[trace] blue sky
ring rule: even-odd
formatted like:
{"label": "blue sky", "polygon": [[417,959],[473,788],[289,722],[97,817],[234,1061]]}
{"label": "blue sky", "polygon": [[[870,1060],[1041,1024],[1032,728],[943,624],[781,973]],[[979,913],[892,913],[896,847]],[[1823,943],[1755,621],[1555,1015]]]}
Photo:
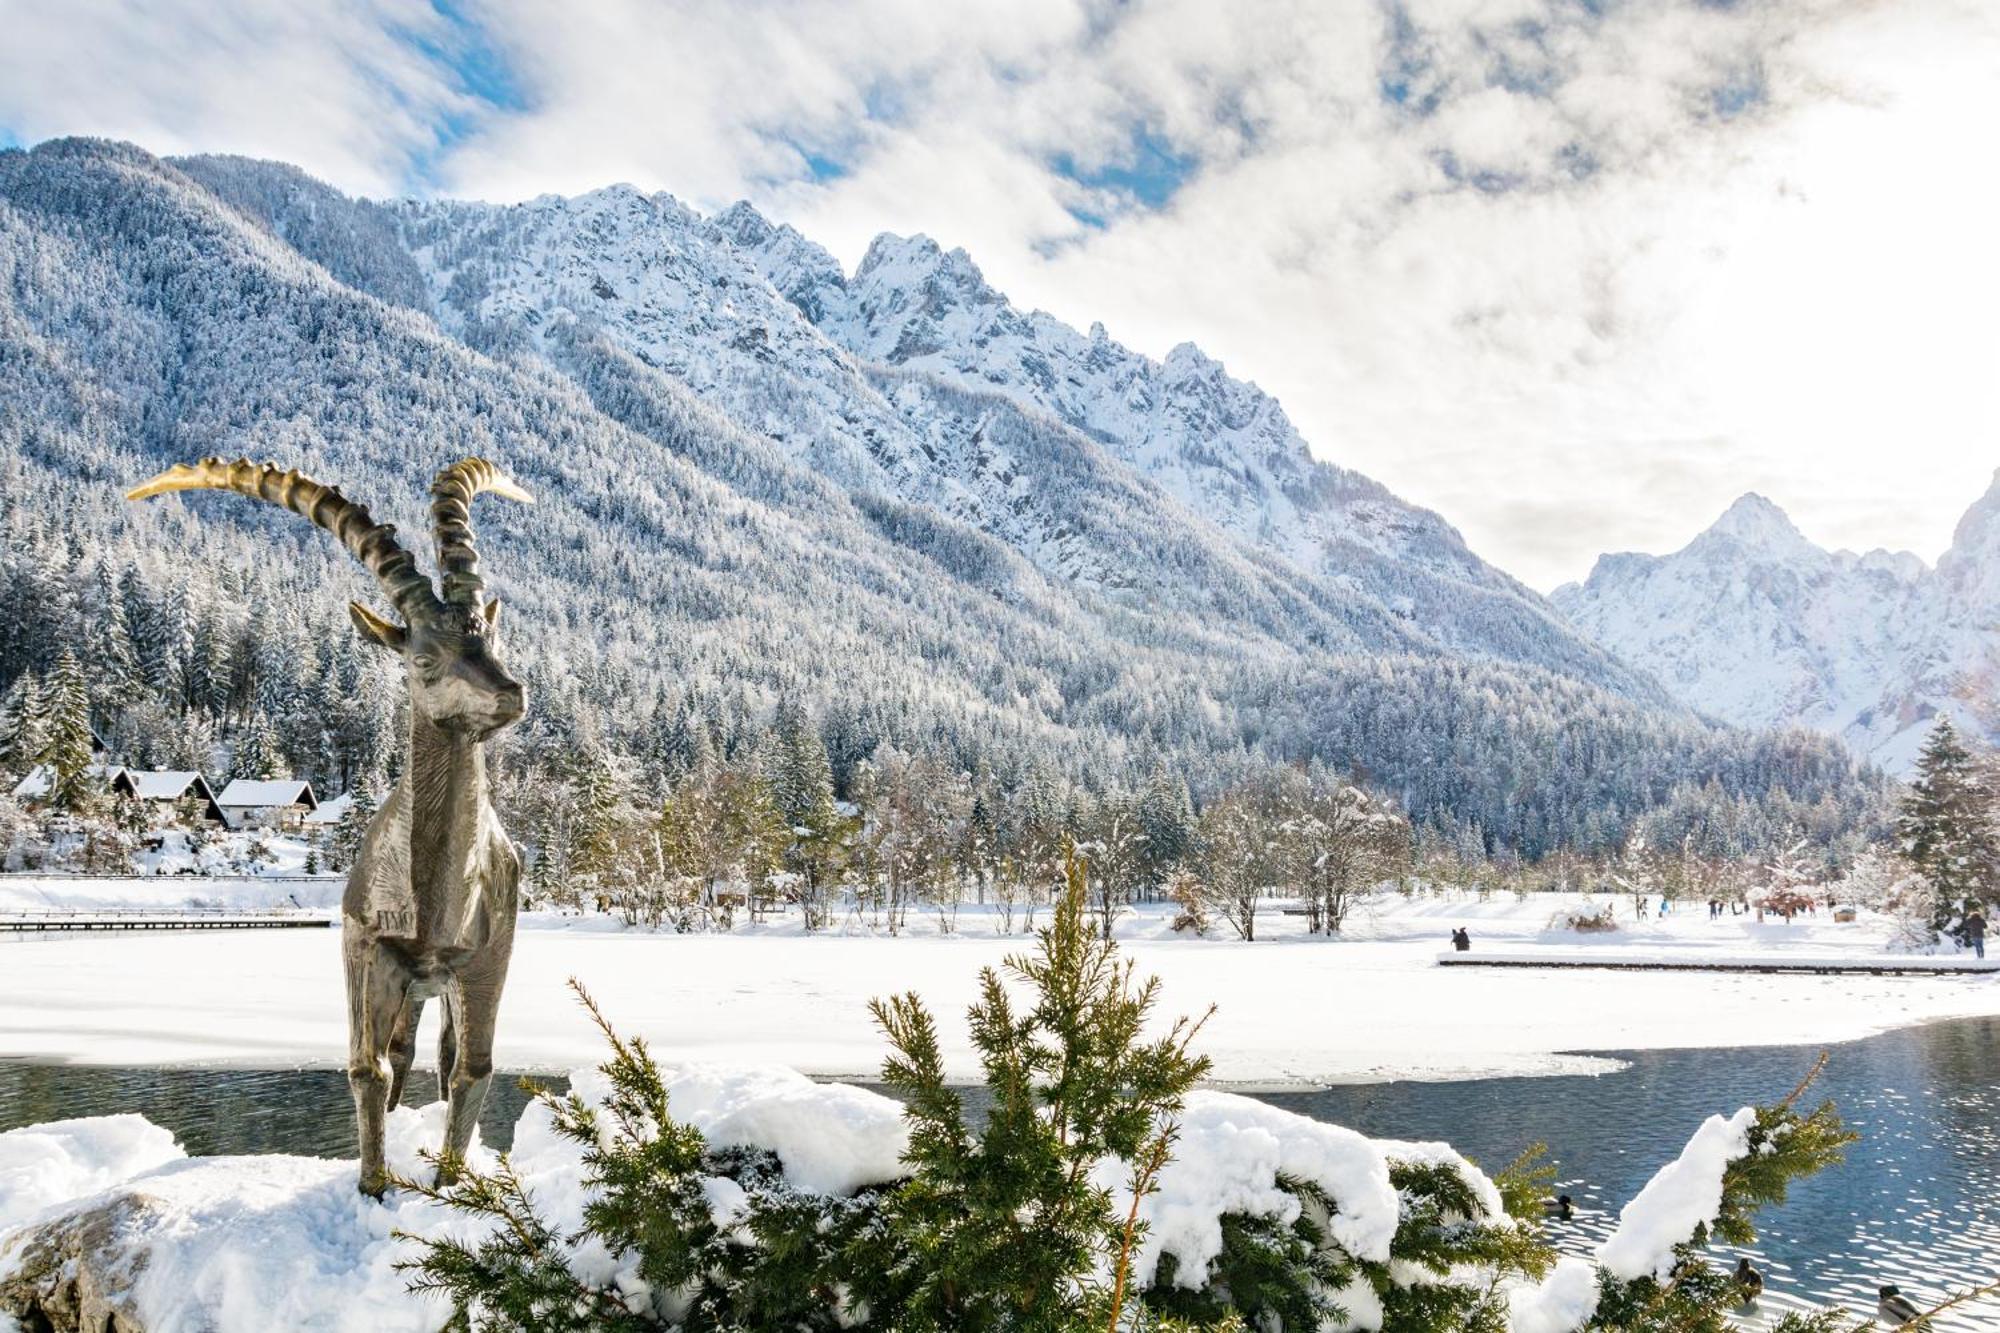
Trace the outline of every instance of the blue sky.
{"label": "blue sky", "polygon": [[1600,550],[1675,548],[1747,489],[1772,495],[1816,540],[1937,553],[2000,457],[2000,345],[1985,313],[2000,295],[1990,219],[2000,213],[1985,137],[2000,117],[2000,7],[1983,0],[1670,0],[1598,5],[1566,0],[1039,0],[598,0],[574,7],[521,0],[358,0],[332,7],[259,0],[13,0],[0,56],[0,145],[80,132],[130,139],[156,152],[225,151],[289,160],[349,191],[519,199],[628,181],[713,210],[744,196],[854,263],[877,231],[924,232],[969,252],[1002,291],[1157,355],[1188,339],[1278,396],[1314,450],[1445,514],[1481,552],[1540,587],[1583,574]]}

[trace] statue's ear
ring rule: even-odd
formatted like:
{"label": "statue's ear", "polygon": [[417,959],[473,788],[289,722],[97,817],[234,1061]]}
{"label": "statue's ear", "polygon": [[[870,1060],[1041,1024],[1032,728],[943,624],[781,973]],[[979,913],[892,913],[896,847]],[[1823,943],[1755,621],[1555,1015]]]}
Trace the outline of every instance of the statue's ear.
{"label": "statue's ear", "polygon": [[350,602],[349,607],[351,618],[357,630],[364,639],[395,651],[401,651],[407,639],[408,633],[406,629],[380,617],[366,607],[358,603]]}
{"label": "statue's ear", "polygon": [[487,602],[483,609],[483,616],[489,632],[497,632],[497,627],[500,616],[500,599],[496,596]]}

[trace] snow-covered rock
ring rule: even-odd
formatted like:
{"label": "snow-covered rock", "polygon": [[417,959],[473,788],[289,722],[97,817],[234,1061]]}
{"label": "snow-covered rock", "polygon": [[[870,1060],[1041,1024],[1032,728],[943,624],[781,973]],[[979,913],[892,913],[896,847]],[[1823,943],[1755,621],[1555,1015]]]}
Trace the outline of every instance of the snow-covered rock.
{"label": "snow-covered rock", "polygon": [[1623,659],[1650,671],[1686,703],[1723,721],[1752,727],[1803,726],[1841,737],[1866,757],[1892,771],[1906,771],[1937,713],[1947,713],[1976,732],[1992,730],[1984,705],[2000,672],[2000,648],[1991,631],[2000,621],[2000,473],[1993,487],[1961,520],[1951,549],[1933,569],[1912,553],[1827,551],[1807,539],[1773,502],[1747,494],[1685,548],[1669,555],[1613,554],[1602,556],[1586,581],[1556,590],[1552,600],[1573,623]]}
{"label": "snow-covered rock", "polygon": [[44,1123],[0,1133],[0,1233],[20,1225],[52,1205],[97,1192],[159,1166],[181,1159],[185,1155],[171,1134],[134,1113]]}
{"label": "snow-covered rock", "polygon": [[[157,1330],[426,1330],[438,1327],[450,1311],[432,1299],[411,1295],[394,1266],[410,1249],[394,1232],[468,1234],[468,1221],[409,1195],[374,1201],[356,1192],[354,1162],[282,1155],[186,1159],[166,1132],[134,1115],[12,1131],[0,1141],[64,1130],[73,1145],[67,1191],[25,1219],[8,1179],[0,1176],[0,1219],[18,1225],[0,1225],[0,1308],[47,1319],[55,1328]],[[418,1147],[441,1141],[445,1107],[441,1102],[422,1109],[398,1108],[389,1119],[387,1145],[393,1170],[406,1175],[424,1170]],[[492,1161],[476,1144],[469,1160],[480,1167]]]}
{"label": "snow-covered rock", "polygon": [[[402,1192],[375,1201],[357,1193],[355,1162],[279,1155],[186,1159],[168,1132],[132,1115],[40,1125],[0,1134],[0,1311],[40,1312],[58,1327],[101,1328],[115,1315],[118,1329],[319,1330],[342,1333],[437,1329],[449,1311],[434,1299],[411,1294],[395,1264],[412,1256],[412,1246],[397,1235],[472,1237],[480,1223]],[[899,1103],[861,1088],[813,1083],[789,1068],[692,1065],[666,1072],[673,1111],[716,1145],[760,1146],[776,1152],[789,1180],[801,1189],[840,1194],[896,1177],[907,1138]],[[580,1228],[586,1199],[579,1146],[554,1133],[547,1108],[532,1102],[518,1123],[511,1162],[545,1216],[567,1234]],[[419,1153],[443,1139],[445,1104],[392,1111],[386,1145],[393,1172],[414,1177],[428,1170]],[[574,1257],[580,1273],[607,1284],[636,1277],[633,1261],[585,1244]],[[606,1083],[597,1070],[579,1070],[572,1085],[583,1096],[601,1099]],[[491,1167],[492,1156],[475,1141],[468,1159],[475,1168]],[[725,1221],[732,1201],[718,1190],[711,1201]]]}

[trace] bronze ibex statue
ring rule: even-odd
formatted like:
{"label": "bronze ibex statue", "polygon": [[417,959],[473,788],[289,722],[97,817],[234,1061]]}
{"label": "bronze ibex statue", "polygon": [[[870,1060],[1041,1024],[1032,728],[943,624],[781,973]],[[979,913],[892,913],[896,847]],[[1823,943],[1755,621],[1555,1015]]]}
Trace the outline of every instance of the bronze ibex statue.
{"label": "bronze ibex statue", "polygon": [[329,486],[272,465],[212,458],[173,468],[127,493],[130,500],[190,489],[222,489],[284,506],[334,534],[375,577],[404,623],[384,619],[357,602],[348,608],[362,638],[403,654],[410,699],[409,756],[404,774],[367,829],[343,898],[343,948],[350,1034],[348,1076],[357,1111],[361,1192],[378,1197],[388,1184],[383,1139],[386,1110],[400,1101],[424,1002],[437,995],[445,1001],[438,1076],[449,1105],[441,1175],[447,1177],[466,1150],[491,1079],[495,1025],[515,931],[520,860],[489,801],[482,743],[524,714],[524,688],[501,666],[493,647],[499,602],[484,598],[470,523],[470,502],[483,491],[526,503],[533,499],[485,459],[466,459],[439,472],[430,493],[440,583],[435,591],[388,526]]}

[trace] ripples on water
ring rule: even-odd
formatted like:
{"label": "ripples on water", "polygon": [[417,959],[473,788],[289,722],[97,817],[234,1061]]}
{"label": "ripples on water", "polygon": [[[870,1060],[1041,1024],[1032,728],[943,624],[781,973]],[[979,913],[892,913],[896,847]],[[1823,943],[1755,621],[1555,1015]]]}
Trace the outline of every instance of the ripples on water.
{"label": "ripples on water", "polygon": [[[1872,1316],[1878,1286],[1893,1281],[1922,1306],[2000,1271],[2000,1018],[1934,1024],[1840,1045],[1816,1087],[1863,1137],[1843,1164],[1799,1185],[1785,1204],[1760,1214],[1760,1243],[1745,1251],[1767,1278],[1764,1314],[1832,1302]],[[1811,1064],[1816,1049],[1792,1047],[1619,1053],[1630,1068],[1606,1075],[1364,1085],[1263,1096],[1275,1105],[1377,1136],[1446,1140],[1489,1167],[1500,1167],[1528,1143],[1544,1142],[1580,1212],[1575,1222],[1552,1227],[1561,1248],[1585,1255],[1614,1225],[1616,1210],[1674,1155],[1705,1116],[1784,1096]],[[0,1128],[76,1116],[136,1111],[173,1130],[192,1155],[273,1151],[351,1157],[356,1147],[345,1077],[341,1071],[235,1071],[0,1064]],[[481,1119],[484,1142],[506,1147],[526,1098],[510,1077],[497,1078]],[[1939,1321],[1938,1333],[2000,1330],[2000,1304],[1990,1302]],[[405,1092],[407,1105],[434,1099],[434,1079],[420,1069]],[[1737,1252],[1716,1249],[1716,1262],[1733,1266]]]}
{"label": "ripples on water", "polygon": [[[1758,1215],[1759,1244],[1742,1251],[1714,1247],[1717,1263],[1746,1253],[1767,1278],[1766,1314],[1832,1302],[1872,1318],[1879,1286],[1893,1282],[1922,1307],[2000,1273],[2000,1018],[1934,1024],[1837,1046],[1807,1101],[1829,1097],[1861,1140],[1848,1150],[1847,1161],[1795,1186],[1786,1203]],[[1617,1053],[1631,1067],[1606,1075],[1485,1080],[1473,1083],[1354,1086],[1265,1097],[1273,1104],[1379,1136],[1446,1139],[1488,1167],[1504,1165],[1527,1143],[1546,1142],[1563,1191],[1580,1205],[1576,1222],[1551,1226],[1563,1249],[1586,1255],[1610,1230],[1620,1209],[1681,1146],[1705,1116],[1784,1096],[1810,1066],[1818,1048],[1785,1047]],[[2000,1330],[2000,1303],[1991,1301],[1935,1323],[1936,1330]]]}

